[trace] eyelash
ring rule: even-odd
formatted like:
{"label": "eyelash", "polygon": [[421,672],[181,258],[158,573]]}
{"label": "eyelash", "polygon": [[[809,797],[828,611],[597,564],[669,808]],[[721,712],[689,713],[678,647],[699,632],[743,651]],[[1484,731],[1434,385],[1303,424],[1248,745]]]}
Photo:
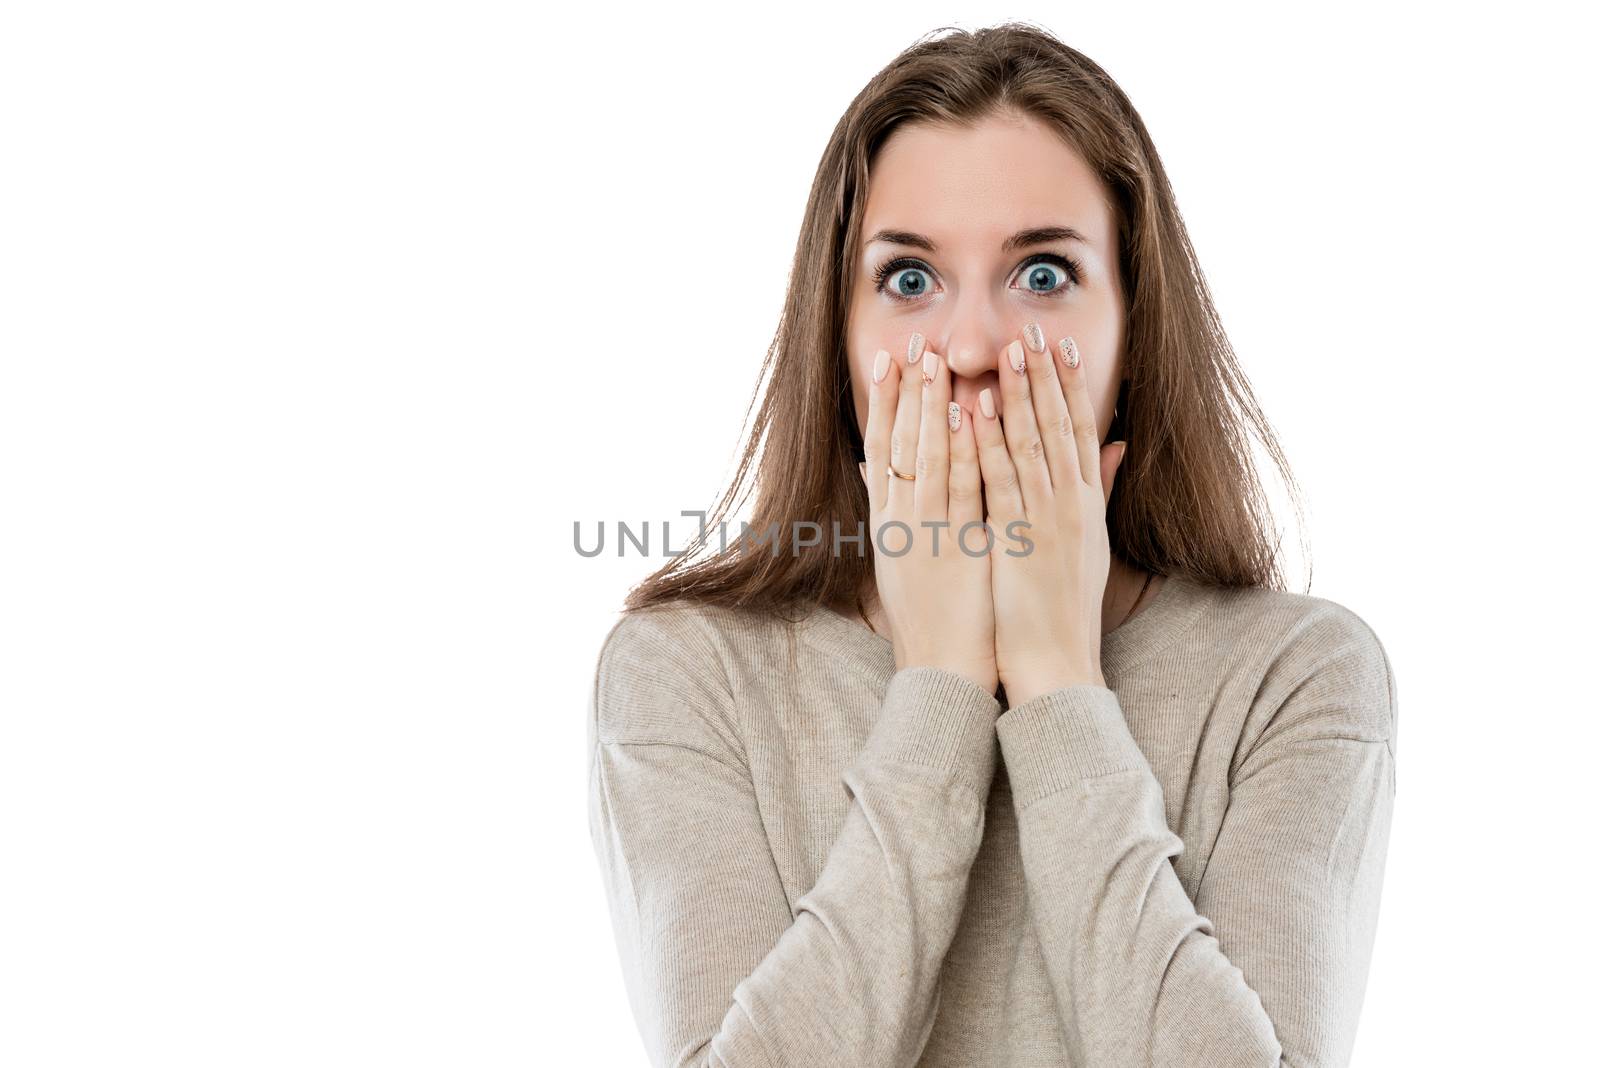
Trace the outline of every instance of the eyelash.
{"label": "eyelash", "polygon": [[[1082,268],[1079,262],[1068,257],[1052,253],[1041,253],[1028,258],[1018,267],[1019,273],[1039,263],[1047,263],[1061,268],[1068,276],[1069,282],[1047,293],[1035,293],[1034,295],[1050,298],[1058,296],[1082,284]],[[907,257],[896,257],[877,267],[873,273],[873,284],[877,292],[889,295],[891,299],[903,303],[910,303],[918,299],[887,292],[886,285],[888,277],[899,270],[915,268],[931,274],[931,270],[923,261]]]}

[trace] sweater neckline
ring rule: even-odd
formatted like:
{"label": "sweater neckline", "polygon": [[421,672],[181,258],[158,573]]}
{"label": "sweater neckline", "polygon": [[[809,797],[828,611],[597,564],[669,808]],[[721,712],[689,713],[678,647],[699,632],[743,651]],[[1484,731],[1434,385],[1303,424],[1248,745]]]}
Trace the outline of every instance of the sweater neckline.
{"label": "sweater neckline", "polygon": [[[1101,667],[1109,685],[1168,645],[1196,622],[1206,607],[1210,587],[1181,573],[1168,574],[1145,607],[1134,617],[1101,637]],[[874,631],[862,621],[825,606],[819,608],[800,624],[805,633],[827,643],[829,651],[871,674],[887,677],[894,673],[893,642]]]}

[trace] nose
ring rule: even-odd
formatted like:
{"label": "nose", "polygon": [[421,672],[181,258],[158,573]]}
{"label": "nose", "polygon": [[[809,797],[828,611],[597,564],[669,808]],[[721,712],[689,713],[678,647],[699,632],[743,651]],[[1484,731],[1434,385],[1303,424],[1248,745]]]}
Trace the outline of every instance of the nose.
{"label": "nose", "polygon": [[976,410],[978,396],[983,389],[992,388],[997,406],[999,402],[998,375],[1004,346],[1020,332],[1021,324],[1010,322],[1011,318],[992,306],[975,301],[967,305],[953,307],[941,338],[949,365],[955,376],[952,382],[952,398],[968,410]]}
{"label": "nose", "polygon": [[950,368],[959,376],[975,379],[987,372],[998,371],[999,351],[1003,344],[988,337],[986,333],[982,335],[967,333],[962,335],[953,335],[946,343]]}

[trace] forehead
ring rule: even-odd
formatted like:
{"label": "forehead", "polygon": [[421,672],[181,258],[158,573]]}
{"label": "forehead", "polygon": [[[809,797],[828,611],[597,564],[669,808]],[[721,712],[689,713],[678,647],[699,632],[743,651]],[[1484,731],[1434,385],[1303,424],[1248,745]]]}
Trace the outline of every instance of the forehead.
{"label": "forehead", "polygon": [[1107,248],[1111,219],[1103,187],[1081,156],[1050,128],[1032,117],[987,119],[971,129],[921,123],[902,125],[887,140],[872,163],[862,234],[891,227],[930,235],[941,247],[996,248],[1003,239],[1022,228],[1045,225],[1067,225],[1080,229],[1097,249]]}

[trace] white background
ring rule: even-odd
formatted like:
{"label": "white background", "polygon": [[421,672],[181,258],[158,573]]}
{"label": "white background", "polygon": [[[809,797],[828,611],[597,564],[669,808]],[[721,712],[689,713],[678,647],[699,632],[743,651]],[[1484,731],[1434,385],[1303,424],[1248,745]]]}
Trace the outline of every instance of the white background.
{"label": "white background", "polygon": [[1104,65],[1135,101],[1161,152],[1231,338],[1307,492],[1315,594],[1345,603],[1375,627],[1394,660],[1401,699],[1397,808],[1379,935],[1357,1052],[1357,1065],[1533,1063],[1588,1047],[1595,969],[1592,459],[1596,227],[1591,36],[1566,20],[1576,6],[1437,7],[995,4],[741,6],[714,17],[675,6],[588,5],[552,16],[530,4],[8,4],[0,27],[0,1060],[9,1065],[642,1064],[585,822],[584,710],[595,655],[625,591],[661,559],[577,556],[572,522],[664,520],[709,504],[730,472],[758,364],[773,334],[806,193],[830,130],[864,81],[925,30],[1021,18],[1045,26]]}

